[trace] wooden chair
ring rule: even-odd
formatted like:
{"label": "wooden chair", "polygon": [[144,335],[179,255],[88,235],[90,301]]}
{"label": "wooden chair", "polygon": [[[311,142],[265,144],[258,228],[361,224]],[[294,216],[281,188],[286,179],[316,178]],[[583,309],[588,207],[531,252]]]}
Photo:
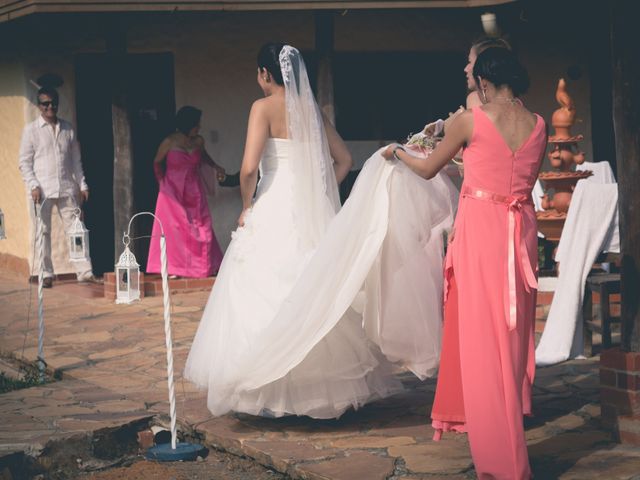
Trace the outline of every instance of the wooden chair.
{"label": "wooden chair", "polygon": [[[613,323],[620,323],[620,316],[611,316],[610,305],[610,294],[620,293],[620,273],[609,273],[607,274],[592,274],[587,277],[583,305],[584,333],[584,354],[590,357],[593,353],[593,333],[599,333],[602,338],[602,350],[612,347],[612,342],[611,327]],[[599,293],[599,302],[596,306],[595,313],[593,307],[593,292]]]}

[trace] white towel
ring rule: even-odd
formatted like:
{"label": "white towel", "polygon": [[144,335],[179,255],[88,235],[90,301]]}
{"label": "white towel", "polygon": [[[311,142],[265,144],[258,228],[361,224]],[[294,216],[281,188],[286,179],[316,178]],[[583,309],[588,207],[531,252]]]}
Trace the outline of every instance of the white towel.
{"label": "white towel", "polygon": [[550,310],[542,336],[536,351],[536,365],[541,366],[557,363],[583,354],[582,326],[582,305],[586,279],[598,254],[603,251],[619,251],[618,228],[618,191],[616,183],[601,184],[593,182],[579,181],[574,192],[556,255],[559,265],[560,274]]}
{"label": "white towel", "polygon": [[[613,172],[609,162],[605,161],[599,162],[586,162],[576,167],[576,170],[590,170],[594,173],[592,176],[579,181],[576,187],[577,192],[578,186],[586,182],[590,184],[615,184],[617,186]],[[620,247],[618,217],[617,212],[614,219],[615,224],[612,231],[612,234],[602,246],[602,252],[620,252]],[[570,236],[564,237],[564,230],[555,255],[556,262],[562,263],[565,259],[566,254],[572,251],[572,241]],[[594,189],[593,193],[588,193],[588,195],[599,195],[598,191]],[[576,196],[574,192],[573,198]]]}
{"label": "white towel", "polygon": [[545,193],[540,181],[541,180],[536,180],[532,193],[532,197],[535,209],[535,211],[545,211],[541,204],[542,200],[541,198]]}
{"label": "white towel", "polygon": [[608,161],[601,161],[599,162],[585,162],[582,164],[576,166],[576,171],[580,171],[589,170],[593,172],[592,176],[585,179],[591,183],[598,183],[602,184],[611,183],[616,183],[615,177]]}
{"label": "white towel", "polygon": [[[534,206],[536,212],[541,211],[545,211],[541,204],[542,202],[542,197],[545,193],[540,180],[536,180],[532,193],[532,197]],[[538,238],[545,238],[544,234],[538,231]]]}

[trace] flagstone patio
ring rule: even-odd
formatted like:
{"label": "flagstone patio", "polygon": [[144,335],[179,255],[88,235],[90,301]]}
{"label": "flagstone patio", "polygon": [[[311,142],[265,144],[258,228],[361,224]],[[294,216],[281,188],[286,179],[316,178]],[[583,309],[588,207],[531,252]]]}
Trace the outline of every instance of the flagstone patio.
{"label": "flagstone patio", "polygon": [[[77,284],[60,284],[45,292],[45,358],[48,366],[63,375],[59,381],[0,395],[0,468],[13,453],[26,452],[36,458],[50,442],[82,437],[104,429],[130,424],[167,421],[168,401],[161,297],[148,297],[133,305],[115,305],[112,301],[92,295]],[[435,387],[433,379],[422,383],[407,373],[398,373],[408,389],[405,393],[345,414],[340,420],[324,421],[293,417],[273,420],[234,414],[212,419],[206,408],[205,396],[181,377],[181,371],[208,295],[207,291],[173,294],[173,325],[178,421],[181,434],[201,440],[206,446],[245,456],[297,479],[469,479],[475,477],[465,435],[445,435],[440,443],[433,442],[428,417]],[[640,449],[612,443],[610,433],[600,428],[598,357],[538,369],[534,395],[534,416],[524,420],[534,476],[540,479],[640,479]],[[37,329],[36,286],[6,274],[0,274],[0,352],[32,361],[37,357]]]}

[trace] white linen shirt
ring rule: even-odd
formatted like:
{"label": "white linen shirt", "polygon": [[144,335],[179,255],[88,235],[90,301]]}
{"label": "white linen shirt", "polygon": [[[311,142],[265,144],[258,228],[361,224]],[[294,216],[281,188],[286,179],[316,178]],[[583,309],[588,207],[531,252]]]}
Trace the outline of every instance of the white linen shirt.
{"label": "white linen shirt", "polygon": [[60,118],[55,126],[48,124],[43,117],[39,115],[38,119],[26,125],[23,132],[19,155],[19,168],[28,190],[40,187],[45,197],[52,198],[58,198],[77,195],[78,190],[88,190],[81,163],[80,149],[71,124]]}

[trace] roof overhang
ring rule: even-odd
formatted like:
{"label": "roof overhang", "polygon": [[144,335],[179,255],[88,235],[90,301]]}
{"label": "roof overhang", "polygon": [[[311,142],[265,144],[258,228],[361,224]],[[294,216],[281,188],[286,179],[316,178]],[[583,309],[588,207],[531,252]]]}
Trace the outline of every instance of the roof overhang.
{"label": "roof overhang", "polygon": [[372,0],[341,1],[323,0],[238,0],[216,1],[198,0],[173,2],[153,0],[142,0],[127,2],[121,0],[103,1],[81,0],[0,0],[0,23],[35,13],[114,13],[137,12],[162,12],[183,11],[187,12],[291,10],[362,9],[395,9],[484,7],[510,3],[518,0],[398,0],[394,1]]}

